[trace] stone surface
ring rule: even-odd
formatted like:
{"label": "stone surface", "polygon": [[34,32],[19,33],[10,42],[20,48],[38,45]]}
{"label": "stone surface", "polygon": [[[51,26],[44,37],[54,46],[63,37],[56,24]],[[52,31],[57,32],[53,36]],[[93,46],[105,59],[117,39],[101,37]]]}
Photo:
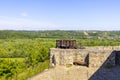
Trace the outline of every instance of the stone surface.
{"label": "stone surface", "polygon": [[[105,65],[110,64],[111,66],[115,66],[115,51],[116,51],[120,50],[120,46],[112,46],[114,47],[109,46],[107,47],[101,46],[97,47],[99,46],[95,47],[86,47],[86,49],[67,49],[51,48],[50,51],[50,66],[52,66],[53,62],[56,66],[60,65],[64,65],[65,67],[68,63],[69,64],[73,65],[73,62],[80,62],[84,63],[82,62],[87,62],[90,68],[91,67],[97,67],[95,68],[102,66],[100,65],[107,64]],[[54,59],[54,63],[53,61],[53,57],[52,59],[53,55],[55,57]]]}
{"label": "stone surface", "polygon": [[27,80],[120,80],[120,74],[119,76],[120,72],[120,66],[116,66],[109,69],[103,67],[98,69],[96,68],[90,68],[82,66],[73,66],[75,65],[71,66],[73,67],[67,68],[64,66],[57,66],[54,68],[52,68],[39,74],[32,77]]}
{"label": "stone surface", "polygon": [[[120,71],[120,66],[116,66],[115,62],[116,52],[116,51],[120,51],[120,46],[112,46],[114,47],[109,46],[107,47],[102,46],[98,47],[86,47],[86,49],[65,49],[51,48],[50,51],[50,66],[55,65],[54,68],[52,68],[47,71],[42,72],[42,73],[35,76],[31,78],[28,79],[30,80],[120,80],[120,75],[119,77]],[[88,66],[73,65],[73,61],[74,63],[75,61],[82,62],[87,62],[88,64]],[[66,65],[70,65],[71,66],[66,66]],[[54,59],[53,57],[54,55]]]}

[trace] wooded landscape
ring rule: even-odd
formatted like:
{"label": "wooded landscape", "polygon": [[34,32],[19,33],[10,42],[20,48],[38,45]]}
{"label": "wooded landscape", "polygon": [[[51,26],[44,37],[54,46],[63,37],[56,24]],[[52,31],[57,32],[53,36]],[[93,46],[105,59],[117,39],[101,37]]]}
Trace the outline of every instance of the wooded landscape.
{"label": "wooded landscape", "polygon": [[19,31],[5,30],[1,30],[0,33],[0,80],[25,80],[25,79],[34,75],[42,71],[47,68],[49,68],[49,50],[50,48],[54,48],[56,43],[55,44],[56,40],[61,39],[65,39],[70,40],[72,39],[77,41],[77,45],[80,46],[119,46],[120,44],[120,31],[71,31],[58,30],[48,31]]}

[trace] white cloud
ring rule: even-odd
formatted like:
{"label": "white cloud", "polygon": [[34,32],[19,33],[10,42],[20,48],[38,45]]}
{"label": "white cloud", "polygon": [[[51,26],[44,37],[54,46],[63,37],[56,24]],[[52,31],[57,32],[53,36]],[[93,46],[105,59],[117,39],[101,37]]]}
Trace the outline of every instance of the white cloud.
{"label": "white cloud", "polygon": [[56,25],[50,22],[46,22],[35,20],[24,19],[18,18],[13,18],[0,16],[0,30],[7,30],[5,29],[10,30],[50,30],[57,29],[61,28]]}
{"label": "white cloud", "polygon": [[29,15],[25,12],[24,12],[20,14],[22,15],[20,16],[24,16],[25,17]]}

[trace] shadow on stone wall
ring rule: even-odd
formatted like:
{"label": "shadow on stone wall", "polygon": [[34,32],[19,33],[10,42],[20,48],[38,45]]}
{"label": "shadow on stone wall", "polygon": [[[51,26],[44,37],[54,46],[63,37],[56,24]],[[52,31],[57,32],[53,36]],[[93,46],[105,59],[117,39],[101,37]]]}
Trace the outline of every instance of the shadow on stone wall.
{"label": "shadow on stone wall", "polygon": [[87,56],[85,58],[86,66],[89,67],[89,54],[87,54]]}
{"label": "shadow on stone wall", "polygon": [[119,60],[120,62],[120,51],[113,51],[106,60],[105,62],[104,60],[104,62],[100,68],[96,70],[96,72],[87,80],[120,80],[120,67],[119,62],[120,64]]}

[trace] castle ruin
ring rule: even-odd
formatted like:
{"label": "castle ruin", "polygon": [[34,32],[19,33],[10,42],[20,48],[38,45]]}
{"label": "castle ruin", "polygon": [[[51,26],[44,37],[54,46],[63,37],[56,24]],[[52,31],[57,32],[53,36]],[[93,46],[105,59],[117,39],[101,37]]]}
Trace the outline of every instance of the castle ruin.
{"label": "castle ruin", "polygon": [[[120,46],[105,46],[107,47],[103,46],[89,47],[87,47],[83,49],[75,49],[77,48],[76,45],[76,41],[74,40],[65,40],[65,41],[58,40],[56,41],[57,43],[57,48],[51,48],[50,51],[50,65],[53,66],[53,65],[55,66],[62,65],[66,66],[67,65],[75,65],[75,64],[77,65],[78,63],[78,66],[85,65],[88,67],[100,67],[103,63],[106,64],[111,64],[109,65],[114,66],[120,64],[120,62],[118,61],[120,61],[118,57],[120,57],[120,53],[119,49],[120,51]],[[103,62],[107,61],[106,62],[106,63]],[[69,46],[70,44],[70,48]]]}
{"label": "castle ruin", "polygon": [[84,47],[78,47],[75,40],[57,40],[56,43],[56,48],[51,48],[50,51],[50,66],[52,66],[52,68],[48,69],[49,70],[43,72],[37,76],[34,77],[29,80],[34,80],[35,77],[35,80],[120,80],[120,75],[119,77],[120,69],[120,46],[102,46],[88,47],[82,48]]}

